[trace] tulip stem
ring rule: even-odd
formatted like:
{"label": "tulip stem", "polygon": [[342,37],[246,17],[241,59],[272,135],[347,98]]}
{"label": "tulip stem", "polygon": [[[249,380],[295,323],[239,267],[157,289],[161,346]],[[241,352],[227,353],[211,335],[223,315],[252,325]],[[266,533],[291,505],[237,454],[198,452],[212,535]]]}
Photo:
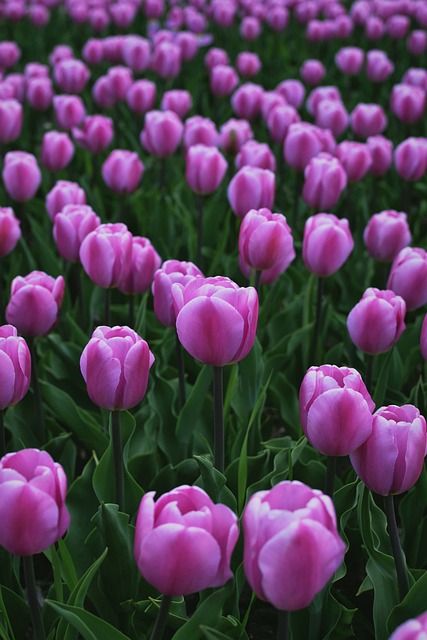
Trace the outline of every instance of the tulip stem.
{"label": "tulip stem", "polygon": [[178,367],[179,385],[179,406],[181,411],[186,401],[185,375],[185,371],[184,356],[183,348],[179,339],[177,331],[176,334],[176,351]]}
{"label": "tulip stem", "polygon": [[105,291],[105,296],[104,317],[104,321],[106,326],[110,326],[110,319],[111,297],[111,289],[107,288]]}
{"label": "tulip stem", "polygon": [[31,356],[32,374],[31,378],[34,395],[36,419],[36,432],[41,443],[44,444],[45,436],[45,423],[40,391],[39,379],[37,361],[37,357],[34,338],[30,338],[27,340]]}
{"label": "tulip stem", "polygon": [[255,270],[255,277],[254,286],[258,294],[259,294],[260,290],[262,274],[262,270]]}
{"label": "tulip stem", "polygon": [[325,486],[324,493],[332,498],[333,497],[335,480],[336,468],[336,456],[327,456],[327,466],[326,471]]}
{"label": "tulip stem", "polygon": [[154,628],[151,636],[151,640],[161,640],[166,626],[169,609],[172,601],[172,597],[167,595],[163,595],[162,601],[158,612]]}
{"label": "tulip stem", "polygon": [[120,411],[113,410],[111,413],[112,425],[112,436],[114,461],[115,477],[115,498],[119,507],[119,511],[124,511],[124,478],[123,457],[120,428]]}
{"label": "tulip stem", "polygon": [[322,304],[324,284],[324,280],[322,277],[318,277],[317,282],[316,306],[315,313],[315,320],[314,324],[312,337],[311,350],[310,365],[314,365],[317,357],[317,352],[320,333],[321,329],[322,315]]}
{"label": "tulip stem", "polygon": [[135,322],[135,296],[132,294],[130,294],[129,298],[128,315],[128,319],[129,327],[133,329]]}
{"label": "tulip stem", "polygon": [[223,403],[223,367],[213,366],[213,388],[214,410],[214,465],[216,469],[222,473],[224,472],[224,451],[225,447],[224,442],[224,426]]}
{"label": "tulip stem", "polygon": [[85,325],[84,321],[85,317],[85,309],[83,287],[83,272],[82,268],[81,263],[77,263],[77,286],[78,306],[80,322],[80,326],[83,328]]}
{"label": "tulip stem", "polygon": [[289,636],[290,611],[278,610],[277,621],[277,634],[276,636],[277,640],[288,640]]}
{"label": "tulip stem", "polygon": [[203,232],[204,214],[203,198],[200,194],[196,194],[196,206],[198,218],[197,229],[197,246],[196,261],[196,265],[200,267],[201,264],[202,252]]}
{"label": "tulip stem", "polygon": [[409,590],[409,583],[404,554],[400,542],[396,519],[394,501],[393,495],[384,496],[384,503],[387,520],[387,525],[389,533],[392,550],[396,568],[398,586],[400,599],[403,600]]}
{"label": "tulip stem", "polygon": [[373,394],[372,382],[373,374],[374,355],[368,354],[366,354],[366,386],[370,394]]}
{"label": "tulip stem", "polygon": [[6,452],[5,434],[4,423],[4,410],[0,410],[0,458],[4,456]]}
{"label": "tulip stem", "polygon": [[28,556],[23,556],[23,563],[28,603],[29,605],[34,637],[35,640],[44,640],[46,637],[37,594],[33,560],[33,555]]}

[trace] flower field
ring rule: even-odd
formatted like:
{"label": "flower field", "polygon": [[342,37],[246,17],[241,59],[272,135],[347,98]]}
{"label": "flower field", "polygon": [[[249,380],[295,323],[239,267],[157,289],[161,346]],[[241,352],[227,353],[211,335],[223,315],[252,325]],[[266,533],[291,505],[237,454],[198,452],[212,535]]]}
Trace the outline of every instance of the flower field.
{"label": "flower field", "polygon": [[0,640],[39,640],[282,640],[420,640],[427,635],[427,474],[426,470],[427,250],[427,2],[417,0],[0,0]]}

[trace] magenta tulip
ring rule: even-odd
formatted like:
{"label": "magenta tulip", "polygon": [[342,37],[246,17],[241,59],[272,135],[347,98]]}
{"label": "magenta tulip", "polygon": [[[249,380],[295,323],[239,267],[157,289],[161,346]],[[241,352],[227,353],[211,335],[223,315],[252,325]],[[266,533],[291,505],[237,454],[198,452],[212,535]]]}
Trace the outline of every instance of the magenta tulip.
{"label": "magenta tulip", "polygon": [[253,83],[247,83],[242,85],[236,90],[231,99],[232,108],[237,117],[242,119],[253,120],[258,116],[261,110],[261,101],[264,90],[261,86]]}
{"label": "magenta tulip", "polygon": [[102,224],[84,238],[80,248],[80,259],[84,269],[92,281],[97,285],[104,288],[116,287],[119,283],[127,278],[131,268],[132,246],[132,235],[123,222],[113,224]]}
{"label": "magenta tulip", "polygon": [[338,51],[335,57],[335,64],[342,73],[349,76],[357,75],[361,70],[364,60],[364,50],[357,47],[344,47]]}
{"label": "magenta tulip", "polygon": [[74,204],[78,205],[82,204],[86,204],[86,195],[83,189],[78,184],[74,182],[59,180],[49,192],[46,197],[45,205],[49,218],[53,220],[57,213],[63,209],[67,204]]}
{"label": "magenta tulip", "polygon": [[151,46],[149,40],[138,35],[128,35],[123,39],[122,54],[124,63],[136,73],[140,73],[146,70],[150,66],[151,52]]}
{"label": "magenta tulip", "polygon": [[421,248],[416,248],[406,247],[399,252],[393,262],[386,288],[391,289],[405,300],[408,312],[424,305],[427,301],[427,252]]}
{"label": "magenta tulip", "polygon": [[167,595],[187,595],[208,588],[222,586],[233,576],[230,567],[231,556],[238,538],[237,516],[224,504],[214,504],[207,494],[200,487],[183,485],[164,494],[154,501],[155,492],[149,492],[144,495],[138,511],[134,549],[135,559],[139,569],[145,579],[161,592]]}
{"label": "magenta tulip", "polygon": [[267,119],[267,125],[270,136],[275,143],[282,144],[284,141],[288,133],[290,126],[295,123],[300,122],[301,118],[295,108],[290,105],[284,104],[275,106],[268,112]]}
{"label": "magenta tulip", "polygon": [[315,120],[315,124],[320,127],[330,130],[336,138],[342,134],[348,126],[349,122],[349,116],[344,104],[337,100],[325,100],[320,101],[316,109]]}
{"label": "magenta tulip", "polygon": [[154,357],[149,348],[148,344],[133,330],[125,326],[117,326],[113,327],[99,326],[94,331],[91,338],[82,353],[80,361],[80,368],[87,387],[88,394],[93,403],[101,407],[112,411],[129,409],[139,404],[146,392],[148,381],[149,370],[154,362]]}
{"label": "magenta tulip", "polygon": [[269,146],[265,143],[261,143],[254,140],[250,140],[243,144],[238,153],[235,160],[235,165],[237,169],[241,169],[244,166],[251,166],[258,167],[262,169],[267,169],[273,172],[276,170],[276,162],[274,154]]}
{"label": "magenta tulip", "polygon": [[300,74],[303,81],[310,86],[316,86],[322,82],[326,74],[326,70],[324,64],[319,60],[313,59],[309,59],[304,61],[304,62],[300,68]]}
{"label": "magenta tulip", "polygon": [[138,115],[142,115],[151,110],[152,110],[155,102],[156,94],[156,87],[155,83],[149,80],[142,79],[134,82],[129,88],[126,95],[126,100],[127,104],[131,110]]}
{"label": "magenta tulip", "polygon": [[415,618],[411,618],[396,628],[388,640],[423,640],[423,636],[427,634],[427,611],[421,615]]}
{"label": "magenta tulip", "polygon": [[313,273],[320,277],[326,277],[333,274],[345,263],[354,247],[354,243],[347,219],[338,219],[334,214],[320,213],[309,218],[306,222],[304,230],[303,247],[303,258],[305,266]]}
{"label": "magenta tulip", "polygon": [[366,76],[372,81],[378,83],[385,81],[394,71],[394,65],[385,52],[381,50],[371,50],[367,52],[366,59]]}
{"label": "magenta tulip", "polygon": [[239,81],[238,76],[234,68],[228,65],[218,64],[213,67],[210,72],[210,88],[213,94],[217,96],[224,97],[230,95],[236,87]]}
{"label": "magenta tulip", "polygon": [[2,176],[6,191],[11,198],[19,202],[26,202],[34,197],[41,183],[41,173],[36,159],[32,154],[22,151],[11,151],[5,154]]}
{"label": "magenta tulip", "polygon": [[15,216],[12,208],[6,207],[0,207],[0,257],[7,255],[15,248],[21,236],[20,221]]}
{"label": "magenta tulip", "polygon": [[163,263],[159,269],[155,272],[152,286],[152,290],[154,301],[154,312],[159,322],[166,326],[175,326],[176,322],[176,317],[171,290],[172,284],[177,283],[185,285],[196,277],[204,277],[199,268],[191,262],[180,261],[176,260],[168,260]]}
{"label": "magenta tulip", "polygon": [[387,125],[387,118],[383,109],[380,105],[374,104],[358,103],[351,114],[351,126],[354,133],[360,138],[366,139],[370,136],[381,134]]}
{"label": "magenta tulip", "polygon": [[85,117],[80,126],[72,129],[73,138],[80,146],[95,154],[100,154],[108,147],[112,140],[114,135],[113,122],[111,118],[97,114]]}
{"label": "magenta tulip", "polygon": [[371,217],[364,231],[364,241],[369,254],[375,259],[386,262],[393,261],[401,249],[409,245],[412,238],[407,219],[407,214],[403,212],[399,212],[392,210],[387,210],[375,214]]}
{"label": "magenta tulip", "polygon": [[161,102],[161,109],[165,111],[169,110],[174,112],[182,119],[186,117],[192,106],[192,98],[190,93],[185,90],[172,90],[164,93]]}
{"label": "magenta tulip", "polygon": [[16,327],[9,325],[4,325],[0,327],[0,410],[3,410],[18,403],[26,394],[29,387],[31,376],[31,357],[29,349],[26,342],[23,337],[18,337]]}
{"label": "magenta tulip", "polygon": [[159,157],[166,157],[174,153],[181,141],[183,130],[183,124],[177,115],[172,111],[158,111],[154,110],[147,113],[145,116],[144,128],[141,133],[140,140],[145,149],[152,155]]}
{"label": "magenta tulip", "polygon": [[101,224],[101,220],[95,213],[90,206],[69,204],[59,211],[54,217],[53,236],[59,253],[63,259],[73,262],[80,262],[79,254],[82,241],[88,234],[94,230]]}
{"label": "magenta tulip", "polygon": [[336,148],[335,153],[346,171],[348,180],[350,182],[356,182],[361,180],[370,170],[372,162],[371,154],[367,145],[363,143],[350,141],[342,141]]}
{"label": "magenta tulip", "polygon": [[9,453],[0,460],[0,544],[13,554],[27,556],[39,553],[47,549],[65,534],[70,522],[70,518],[65,502],[67,487],[67,480],[62,466],[54,462],[49,453],[35,449],[24,449],[15,453]]}
{"label": "magenta tulip", "polygon": [[232,154],[236,154],[244,143],[253,138],[253,132],[248,120],[240,120],[231,118],[221,126],[219,134],[220,143],[220,147],[228,153]]}
{"label": "magenta tulip", "polygon": [[4,100],[0,100],[0,144],[8,144],[16,140],[21,134],[23,122],[23,109],[21,104],[15,99],[8,99]]}
{"label": "magenta tulip", "polygon": [[82,100],[79,96],[73,95],[55,95],[53,98],[53,104],[56,122],[60,128],[70,132],[73,127],[78,127],[83,120],[86,113],[86,109]]}
{"label": "magenta tulip", "polygon": [[106,185],[111,189],[121,195],[127,195],[134,192],[139,186],[144,170],[144,166],[137,153],[126,150],[118,149],[114,149],[108,156],[104,162],[101,169],[102,177]]}
{"label": "magenta tulip", "polygon": [[225,175],[227,168],[227,162],[219,150],[213,147],[198,144],[192,146],[187,150],[186,157],[186,165],[185,174],[186,180],[189,186],[194,192],[202,195],[206,195],[212,193],[217,190]]}
{"label": "magenta tulip", "polygon": [[261,69],[262,64],[259,56],[255,53],[245,51],[238,54],[236,60],[236,68],[240,76],[246,78],[250,78],[256,75]]}
{"label": "magenta tulip", "polygon": [[238,171],[229,184],[227,194],[230,205],[233,211],[237,217],[243,218],[250,209],[259,209],[265,207],[272,210],[275,196],[275,176],[273,172],[268,170],[250,166],[245,166]]}
{"label": "magenta tulip", "polygon": [[371,174],[377,177],[384,175],[391,167],[393,160],[393,142],[381,135],[367,137],[366,144],[370,153],[372,162],[370,169]]}
{"label": "magenta tulip", "polygon": [[184,124],[183,141],[184,149],[187,149],[193,145],[201,144],[207,146],[217,147],[219,143],[219,135],[215,124],[211,119],[196,115],[186,120]]}
{"label": "magenta tulip", "polygon": [[405,124],[412,124],[419,121],[424,117],[426,104],[426,92],[420,87],[407,84],[397,84],[393,87],[390,99],[390,109],[399,120]]}
{"label": "magenta tulip", "polygon": [[53,172],[62,170],[70,163],[74,155],[74,146],[68,134],[64,132],[60,132],[51,130],[53,131],[46,132],[43,136],[40,154],[40,160],[42,165],[48,170]]}
{"label": "magenta tulip", "polygon": [[302,196],[305,203],[317,210],[325,210],[335,206],[341,194],[347,185],[347,176],[345,171],[339,160],[327,153],[320,153],[311,159],[304,171],[304,182]]}
{"label": "magenta tulip", "polygon": [[394,155],[394,162],[398,175],[405,180],[412,181],[416,181],[422,178],[425,174],[427,170],[427,138],[421,138],[409,137],[396,147]]}
{"label": "magenta tulip", "polygon": [[152,283],[156,270],[160,267],[161,259],[148,238],[132,236],[131,267],[129,271],[125,271],[123,276],[118,283],[118,289],[124,293],[134,295],[141,294],[149,289]]}
{"label": "magenta tulip", "polygon": [[352,452],[363,444],[372,433],[372,412],[375,406],[360,375],[355,369],[324,364],[319,367],[314,366],[310,367],[305,375],[301,385],[299,394],[300,408],[300,417],[303,431],[312,445],[322,453],[329,456],[345,456]]}
{"label": "magenta tulip", "polygon": [[279,610],[294,611],[307,607],[313,599],[329,581],[344,559],[345,545],[338,533],[335,510],[331,499],[318,490],[314,490],[299,481],[285,481],[277,484],[270,490],[257,492],[250,498],[243,515],[244,541],[244,571],[250,585],[260,599],[268,601]]}

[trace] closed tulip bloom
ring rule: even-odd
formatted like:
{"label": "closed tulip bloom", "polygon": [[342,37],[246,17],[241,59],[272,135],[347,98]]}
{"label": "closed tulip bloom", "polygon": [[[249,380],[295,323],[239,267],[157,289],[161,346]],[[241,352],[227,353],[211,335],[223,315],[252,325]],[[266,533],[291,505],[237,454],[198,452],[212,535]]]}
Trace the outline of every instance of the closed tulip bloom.
{"label": "closed tulip bloom", "polygon": [[181,53],[181,60],[186,62],[192,60],[196,55],[198,51],[199,47],[199,40],[196,34],[189,32],[181,31],[176,34],[175,43],[179,46]]}
{"label": "closed tulip bloom", "polygon": [[317,106],[315,118],[315,124],[320,127],[330,130],[336,138],[342,134],[348,126],[349,120],[349,116],[344,104],[336,100],[322,100]]}
{"label": "closed tulip bloom", "polygon": [[95,114],[96,115],[86,116],[80,126],[72,129],[73,138],[78,145],[86,149],[92,153],[99,154],[103,152],[110,144],[114,136],[113,122],[112,119],[106,116]]}
{"label": "closed tulip bloom", "polygon": [[193,145],[186,151],[186,167],[185,174],[186,180],[191,189],[196,193],[204,195],[212,193],[218,188],[224,177],[227,169],[227,162],[219,150],[215,147],[208,147],[204,145]]}
{"label": "closed tulip bloom", "polygon": [[346,75],[353,76],[358,74],[361,70],[364,60],[364,50],[357,47],[344,47],[338,51],[335,57],[335,63],[339,70]]}
{"label": "closed tulip bloom", "polygon": [[257,167],[245,166],[238,171],[229,184],[227,194],[230,205],[233,211],[237,217],[243,218],[250,209],[259,209],[265,207],[271,210],[273,206],[275,195],[275,176],[273,172],[265,169],[261,169]]}
{"label": "closed tulip bloom", "polygon": [[3,410],[18,403],[26,394],[29,387],[31,376],[31,357],[29,349],[24,338],[18,336],[16,327],[9,325],[2,325],[0,331],[0,409]]}
{"label": "closed tulip bloom", "polygon": [[0,68],[4,69],[12,67],[18,62],[21,56],[21,51],[16,42],[12,41],[3,40],[0,44]]}
{"label": "closed tulip bloom", "polygon": [[336,155],[345,169],[347,176],[349,182],[355,182],[360,180],[369,172],[372,162],[372,160],[368,146],[366,144],[352,141],[344,141],[337,146],[335,151]]}
{"label": "closed tulip bloom", "polygon": [[149,67],[151,58],[151,46],[149,40],[140,36],[134,35],[124,37],[122,49],[123,62],[136,73],[140,73]]}
{"label": "closed tulip bloom", "polygon": [[7,208],[0,207],[0,257],[7,255],[14,249],[21,236],[20,221],[15,216],[12,208],[6,207]]}
{"label": "closed tulip bloom", "polygon": [[7,322],[15,326],[22,335],[32,337],[46,335],[57,322],[64,295],[65,284],[63,276],[54,278],[41,271],[34,271],[24,277],[18,276],[13,279],[11,286],[11,297],[5,312]]}
{"label": "closed tulip bloom", "polygon": [[345,263],[354,247],[354,242],[350,231],[348,219],[339,219],[332,214],[320,213],[309,218],[305,223],[303,243],[303,260],[306,268],[319,277],[326,277],[332,275]]}
{"label": "closed tulip bloom", "polygon": [[385,52],[381,50],[369,50],[366,55],[366,76],[372,81],[377,83],[385,81],[394,71],[394,65]]}
{"label": "closed tulip bloom", "polygon": [[357,449],[351,453],[350,460],[357,474],[369,489],[381,495],[400,494],[411,488],[417,481],[423,468],[427,442],[426,433],[426,421],[415,406],[409,404],[401,406],[391,405],[379,408],[373,415],[372,432],[369,438]]}
{"label": "closed tulip bloom", "polygon": [[391,167],[393,160],[393,145],[392,141],[380,135],[367,137],[366,144],[370,152],[372,163],[370,169],[371,174],[378,177],[384,175]]}
{"label": "closed tulip bloom", "polygon": [[47,549],[64,535],[70,523],[70,518],[65,502],[67,487],[67,480],[62,466],[54,461],[47,452],[34,449],[24,449],[15,453],[6,454],[0,461],[0,545],[15,555],[28,556],[39,553]]}
{"label": "closed tulip bloom", "polygon": [[322,151],[329,151],[328,146],[327,131],[305,122],[298,122],[289,126],[288,132],[284,142],[284,147],[283,151],[285,160],[295,171],[303,171],[312,158],[319,154]]}
{"label": "closed tulip bloom", "polygon": [[117,2],[119,3],[110,6],[109,10],[114,24],[119,28],[124,29],[130,27],[135,18],[137,10],[137,6],[133,4],[127,4],[124,2]]}
{"label": "closed tulip bloom", "polygon": [[117,99],[113,92],[111,83],[109,78],[105,75],[99,77],[94,84],[92,88],[92,95],[95,102],[100,108],[104,109],[108,109],[114,107],[117,103]]}
{"label": "closed tulip bloom", "polygon": [[292,105],[295,109],[299,109],[302,105],[304,100],[305,94],[305,88],[301,81],[297,79],[288,79],[278,84],[275,90],[285,99],[288,104]]}
{"label": "closed tulip bloom", "polygon": [[238,75],[232,66],[219,64],[213,67],[210,72],[210,89],[214,95],[224,97],[230,95],[236,87],[239,81]]}
{"label": "closed tulip bloom", "polygon": [[387,118],[384,111],[380,105],[376,104],[359,103],[354,109],[351,114],[351,126],[354,133],[359,137],[364,139],[370,136],[378,135],[383,132],[387,125]]}
{"label": "closed tulip bloom", "polygon": [[211,119],[196,115],[186,120],[184,124],[183,139],[183,145],[186,150],[191,146],[199,144],[207,146],[217,147],[219,143],[219,135],[215,124]]}
{"label": "closed tulip bloom", "polygon": [[289,21],[289,12],[286,7],[282,6],[278,4],[273,4],[268,8],[266,13],[265,20],[269,27],[276,32],[280,32],[285,30],[288,25]]}
{"label": "closed tulip bloom", "polygon": [[386,30],[388,34],[391,38],[395,40],[405,38],[409,30],[410,24],[410,20],[408,16],[395,14],[389,17],[386,22]]}
{"label": "closed tulip bloom", "polygon": [[427,70],[423,68],[412,67],[406,70],[405,74],[403,75],[402,82],[409,85],[421,87],[425,91],[427,91]]}
{"label": "closed tulip bloom", "polygon": [[276,168],[276,162],[274,154],[268,145],[264,143],[260,143],[254,140],[250,140],[241,147],[235,159],[235,165],[237,169],[241,169],[244,166],[254,166],[274,172]]}
{"label": "closed tulip bloom", "polygon": [[366,20],[364,27],[364,32],[368,40],[374,40],[374,41],[382,39],[385,33],[385,25],[382,19],[374,15],[370,15]]}
{"label": "closed tulip bloom", "polygon": [[82,204],[86,204],[86,195],[83,189],[78,184],[74,182],[59,180],[49,192],[46,197],[45,205],[49,217],[52,221],[57,213],[63,209],[67,204],[74,204],[78,205]]}
{"label": "closed tulip bloom", "polygon": [[176,327],[179,339],[186,350],[195,358],[206,364],[214,366],[222,366],[242,360],[251,350],[255,339],[258,317],[258,296],[254,287],[242,288],[226,277],[219,276],[208,278],[196,278],[185,286],[178,283],[172,285],[172,294],[176,315]]}
{"label": "closed tulip bloom", "polygon": [[84,238],[101,224],[101,220],[95,213],[90,206],[83,205],[68,204],[59,212],[54,216],[53,235],[59,253],[63,259],[73,262],[80,262],[79,254],[81,244]]}
{"label": "closed tulip bloom", "polygon": [[370,354],[377,354],[387,352],[397,342],[406,326],[404,320],[406,309],[405,300],[390,290],[380,290],[376,288],[368,288],[364,293],[361,300],[350,312],[347,319],[347,327],[352,341],[360,350]]}
{"label": "closed tulip bloom", "polygon": [[407,214],[403,212],[398,212],[394,210],[386,210],[375,214],[371,217],[364,231],[363,237],[368,252],[370,256],[377,260],[388,262],[393,261],[402,248],[409,246],[412,238],[407,219]]}
{"label": "closed tulip bloom", "polygon": [[255,119],[260,113],[262,96],[264,91],[262,87],[253,83],[247,83],[240,86],[233,95],[231,99],[231,103],[233,110],[239,118],[250,120]]}
{"label": "closed tulip bloom", "polygon": [[173,78],[179,75],[181,70],[181,49],[177,44],[165,41],[155,46],[152,57],[151,64],[152,69],[160,78]]}
{"label": "closed tulip bloom", "polygon": [[166,157],[174,153],[181,141],[183,130],[183,125],[177,114],[172,111],[159,111],[155,110],[147,113],[145,117],[144,126],[140,136],[140,140],[145,149],[152,155],[159,157]]}
{"label": "closed tulip bloom", "polygon": [[228,54],[225,50],[217,47],[211,47],[205,55],[204,60],[205,68],[209,71],[211,71],[213,67],[219,64],[224,65],[229,65],[230,61]]}
{"label": "closed tulip bloom", "polygon": [[148,111],[152,110],[155,102],[156,94],[156,86],[154,82],[142,79],[134,82],[129,88],[126,95],[126,101],[131,111],[139,115],[143,115]]}
{"label": "closed tulip bloom", "polygon": [[191,262],[180,261],[176,260],[168,260],[163,263],[159,269],[155,272],[152,285],[152,290],[154,301],[154,312],[159,322],[165,326],[175,326],[176,320],[176,315],[173,302],[171,290],[172,284],[177,283],[185,285],[196,277],[204,277],[199,268]]}
{"label": "closed tulip bloom", "polygon": [[103,44],[101,39],[93,38],[89,38],[85,43],[82,50],[82,56],[85,61],[90,65],[100,65],[104,58]]}
{"label": "closed tulip bloom", "polygon": [[347,185],[347,176],[345,171],[339,160],[327,153],[321,153],[310,160],[304,171],[304,182],[302,194],[304,202],[314,209],[321,210],[331,209],[337,203],[340,196]]}
{"label": "closed tulip bloom", "polygon": [[161,110],[169,110],[174,112],[182,119],[186,117],[192,106],[192,98],[190,93],[185,90],[172,90],[164,93],[161,102]]}
{"label": "closed tulip bloom", "polygon": [[300,68],[300,74],[303,81],[310,86],[316,86],[322,82],[326,74],[326,70],[324,64],[319,60],[313,59],[309,59],[304,61]]}
{"label": "closed tulip bloom", "polygon": [[149,370],[154,362],[154,357],[149,348],[148,344],[133,330],[126,326],[109,327],[105,326],[98,326],[94,331],[80,358],[80,369],[87,386],[88,395],[93,403],[100,407],[110,410],[128,410],[140,403],[146,392],[148,381]]}
{"label": "closed tulip bloom", "polygon": [[84,269],[92,281],[97,285],[103,288],[109,288],[118,286],[119,282],[126,278],[131,268],[132,244],[132,235],[123,222],[113,224],[102,224],[84,238],[80,250],[80,259]]}
{"label": "closed tulip bloom", "polygon": [[11,73],[6,76],[5,81],[9,87],[11,87],[13,93],[12,97],[18,101],[18,102],[23,103],[25,99],[26,88],[27,84],[27,80],[23,73]]}
{"label": "closed tulip bloom", "polygon": [[410,54],[417,56],[422,56],[426,52],[427,48],[427,35],[426,31],[420,29],[416,29],[411,32],[408,37],[406,43],[407,48]]}
{"label": "closed tulip bloom", "polygon": [[343,102],[341,96],[339,89],[335,86],[321,86],[312,90],[309,95],[306,102],[306,106],[307,110],[310,114],[315,116],[318,105],[324,100],[335,100],[339,102]]}
{"label": "closed tulip bloom", "polygon": [[23,120],[23,109],[21,104],[15,99],[0,100],[0,144],[7,144],[16,140],[21,135]]}
{"label": "closed tulip bloom", "polygon": [[282,144],[286,137],[290,126],[295,123],[300,122],[301,119],[299,113],[290,105],[284,104],[273,107],[268,114],[267,119],[267,125],[271,139],[278,144]]}
{"label": "closed tulip bloom", "polygon": [[156,270],[160,267],[161,259],[148,238],[132,236],[131,270],[124,272],[124,276],[118,281],[118,289],[122,292],[126,294],[138,295],[143,293],[149,289],[152,283]]}
{"label": "closed tulip bloom", "polygon": [[78,94],[82,93],[90,77],[90,73],[86,65],[81,60],[73,59],[65,59],[55,64],[53,71],[53,77],[55,82],[62,91],[69,94]]}
{"label": "closed tulip bloom", "polygon": [[423,640],[423,636],[427,633],[427,611],[421,615],[415,618],[411,618],[396,628],[388,640]]}
{"label": "closed tulip bloom", "polygon": [[329,581],[344,559],[345,545],[338,534],[335,510],[331,499],[318,490],[314,490],[299,481],[285,481],[277,484],[270,490],[257,492],[250,498],[243,515],[244,543],[244,571],[250,585],[258,597],[269,602],[279,610],[293,611],[305,608]]}
{"label": "closed tulip bloom", "polygon": [[260,36],[262,28],[260,20],[254,16],[247,16],[242,19],[240,25],[239,32],[242,38],[246,40],[251,41],[256,40]]}
{"label": "closed tulip bloom", "polygon": [[144,166],[137,153],[126,150],[114,149],[109,155],[103,163],[101,172],[103,180],[108,187],[114,191],[122,195],[126,195],[135,191],[138,187],[144,171]]}
{"label": "closed tulip bloom", "polygon": [[415,137],[409,137],[397,146],[394,153],[394,162],[396,170],[400,177],[409,181],[416,181],[422,178],[425,174],[427,170],[427,138]]}
{"label": "closed tulip bloom", "polygon": [[214,504],[207,494],[200,487],[183,485],[164,494],[154,501],[155,492],[147,492],[142,499],[137,516],[134,550],[135,559],[142,576],[159,591],[167,595],[187,595],[207,588],[223,586],[231,577],[230,560],[239,535],[236,515],[224,504]]}
{"label": "closed tulip bloom", "polygon": [[257,210],[250,210],[243,219],[241,224],[238,243],[239,249],[239,267],[244,275],[249,278],[252,269],[262,272],[261,279],[261,284],[272,284],[286,270],[295,257],[292,233],[284,215],[277,213],[272,213],[267,207]]}
{"label": "closed tulip bloom", "polygon": [[26,90],[26,98],[30,106],[37,111],[45,111],[51,106],[53,97],[53,90],[51,78],[41,77],[27,79]]}
{"label": "closed tulip bloom", "polygon": [[69,45],[61,44],[54,47],[51,54],[50,54],[48,59],[51,66],[54,66],[63,60],[67,60],[74,59],[74,54],[73,50]]}
{"label": "closed tulip bloom", "polygon": [[74,146],[68,134],[64,132],[52,131],[48,131],[43,135],[40,153],[40,161],[43,166],[50,171],[60,171],[66,167],[71,161],[74,155]]}
{"label": "closed tulip bloom", "polygon": [[259,56],[255,53],[245,51],[238,54],[236,60],[236,68],[240,76],[247,78],[250,78],[256,75],[261,69],[262,64]]}
{"label": "closed tulip bloom", "polygon": [[219,137],[220,145],[222,149],[231,154],[236,154],[244,143],[253,138],[253,132],[248,120],[240,120],[231,118],[220,127]]}
{"label": "closed tulip bloom", "polygon": [[300,417],[303,431],[312,445],[323,454],[331,456],[341,456],[348,455],[362,445],[370,435],[372,431],[372,412],[375,406],[360,375],[355,369],[324,364],[319,367],[311,366],[303,378],[299,393]]}
{"label": "closed tulip bloom", "polygon": [[21,202],[25,202],[33,198],[39,188],[41,181],[41,173],[36,159],[32,154],[22,151],[10,151],[5,156],[2,174],[5,190],[12,199]]}
{"label": "closed tulip bloom", "polygon": [[424,116],[426,103],[426,93],[421,87],[413,86],[406,84],[398,84],[393,87],[390,100],[390,109],[404,124],[412,124],[421,120]]}
{"label": "closed tulip bloom", "polygon": [[391,289],[405,300],[408,312],[424,305],[427,301],[427,254],[425,250],[421,248],[416,248],[406,247],[399,252],[393,262],[386,288]]}
{"label": "closed tulip bloom", "polygon": [[56,121],[60,128],[69,131],[74,127],[77,127],[82,121],[86,113],[85,107],[81,98],[75,95],[57,95],[53,97],[53,104]]}
{"label": "closed tulip bloom", "polygon": [[129,89],[133,82],[133,75],[131,69],[124,66],[118,65],[109,68],[107,72],[107,78],[110,92],[116,102],[124,100]]}

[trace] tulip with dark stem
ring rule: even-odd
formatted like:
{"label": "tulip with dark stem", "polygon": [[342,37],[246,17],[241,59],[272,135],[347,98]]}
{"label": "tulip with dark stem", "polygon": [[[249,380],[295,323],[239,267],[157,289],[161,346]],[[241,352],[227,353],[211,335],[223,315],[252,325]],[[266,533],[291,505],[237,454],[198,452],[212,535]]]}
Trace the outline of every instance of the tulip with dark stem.
{"label": "tulip with dark stem", "polygon": [[34,640],[45,640],[46,636],[37,594],[37,589],[36,585],[33,560],[33,555],[28,556],[23,556],[23,562],[27,595],[34,635]]}
{"label": "tulip with dark stem", "polygon": [[175,333],[176,337],[176,350],[178,367],[179,385],[179,406],[181,410],[185,404],[186,400],[185,375],[185,368],[183,347],[182,346],[177,333]]}
{"label": "tulip with dark stem", "polygon": [[288,640],[289,636],[290,611],[278,610],[277,630],[277,634],[276,636],[277,640]]}
{"label": "tulip with dark stem", "polygon": [[36,419],[36,428],[39,440],[43,444],[45,440],[45,422],[40,390],[36,351],[34,338],[28,338],[28,344],[31,355],[32,373],[32,384],[34,396]]}
{"label": "tulip with dark stem", "polygon": [[5,436],[4,421],[4,411],[0,409],[0,458],[4,456],[6,452]]}
{"label": "tulip with dark stem", "polygon": [[396,519],[394,501],[394,496],[390,494],[385,496],[384,497],[384,506],[387,519],[387,526],[389,534],[396,569],[398,586],[400,600],[403,600],[409,590],[409,583],[405,560],[399,537]]}
{"label": "tulip with dark stem", "polygon": [[115,475],[115,499],[119,507],[119,511],[124,511],[124,478],[123,455],[121,440],[120,425],[120,411],[115,410],[111,412],[111,420],[112,438]]}
{"label": "tulip with dark stem", "polygon": [[213,387],[214,409],[214,465],[216,469],[222,473],[224,472],[224,459],[225,455],[224,432],[223,396],[223,367],[219,366],[213,366]]}
{"label": "tulip with dark stem", "polygon": [[157,616],[150,640],[161,640],[166,626],[169,609],[172,601],[172,597],[167,595],[163,595],[160,607]]}

